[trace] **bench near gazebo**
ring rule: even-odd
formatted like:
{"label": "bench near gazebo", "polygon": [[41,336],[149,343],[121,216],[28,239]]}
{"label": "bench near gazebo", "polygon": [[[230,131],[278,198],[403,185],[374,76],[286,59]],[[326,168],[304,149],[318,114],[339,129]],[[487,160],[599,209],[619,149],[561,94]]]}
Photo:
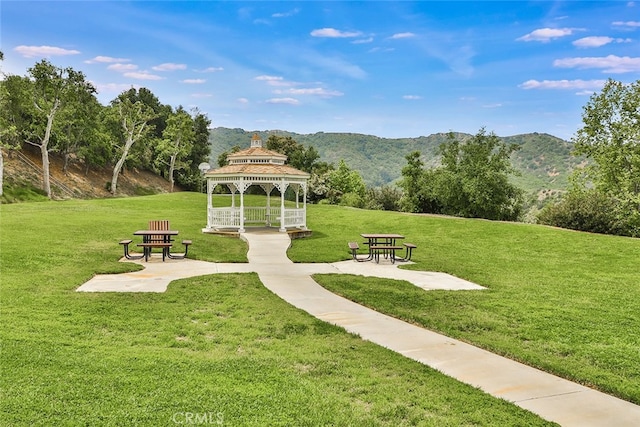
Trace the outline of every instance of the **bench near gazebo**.
{"label": "bench near gazebo", "polygon": [[[251,147],[231,154],[227,157],[228,164],[217,169],[210,170],[205,173],[207,184],[207,226],[202,232],[237,231],[243,233],[246,226],[278,227],[280,233],[295,230],[307,230],[306,217],[306,204],[309,174],[284,164],[288,157],[280,153],[263,148],[261,138],[255,133],[251,140]],[[244,194],[251,186],[260,186],[266,194],[266,206],[245,206]],[[219,185],[226,185],[231,193],[231,206],[217,207],[213,204],[214,189]],[[295,206],[285,206],[285,193],[290,187],[295,194]],[[280,192],[280,201],[275,207],[271,205],[271,194],[274,188]],[[239,205],[235,202],[239,198]],[[302,204],[299,202],[302,195]]]}

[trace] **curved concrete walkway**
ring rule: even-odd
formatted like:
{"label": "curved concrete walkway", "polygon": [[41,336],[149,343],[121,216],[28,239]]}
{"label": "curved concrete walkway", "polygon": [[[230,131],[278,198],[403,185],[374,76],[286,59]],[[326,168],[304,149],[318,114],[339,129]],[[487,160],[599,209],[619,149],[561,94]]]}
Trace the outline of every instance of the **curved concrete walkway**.
{"label": "curved concrete walkway", "polygon": [[365,339],[432,367],[448,375],[533,412],[545,419],[567,426],[640,426],[640,407],[625,401],[560,378],[467,344],[373,311],[329,292],[312,280],[309,275],[319,273],[341,273],[394,278],[407,280],[425,289],[482,289],[478,285],[441,273],[415,272],[398,269],[390,264],[360,263],[349,261],[327,264],[294,264],[285,255],[291,241],[287,234],[261,230],[241,234],[249,244],[248,264],[209,263],[191,260],[170,260],[164,263],[154,259],[146,263],[143,271],[125,274],[96,276],[77,290],[88,292],[164,292],[171,280],[215,273],[256,272],[265,286],[286,301],[318,318],[339,326]]}

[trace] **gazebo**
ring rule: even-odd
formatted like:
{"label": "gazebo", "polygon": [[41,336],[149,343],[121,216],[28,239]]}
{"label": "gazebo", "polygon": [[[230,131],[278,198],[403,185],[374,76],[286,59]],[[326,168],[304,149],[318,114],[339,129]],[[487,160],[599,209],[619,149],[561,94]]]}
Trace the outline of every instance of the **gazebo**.
{"label": "gazebo", "polygon": [[[285,164],[287,156],[264,148],[260,137],[255,133],[251,140],[251,147],[228,155],[228,164],[217,169],[210,170],[205,173],[207,184],[207,226],[202,232],[213,232],[229,229],[244,232],[247,224],[270,227],[278,223],[280,232],[285,232],[292,228],[306,230],[306,204],[309,174]],[[261,207],[245,206],[244,195],[250,186],[260,186],[266,194],[266,205]],[[214,207],[213,202],[214,189],[219,185],[226,185],[231,193],[231,206]],[[295,193],[295,207],[285,207],[285,192],[290,187]],[[276,187],[280,194],[280,203],[278,207],[271,206],[271,193]],[[239,206],[236,205],[236,196],[239,192]],[[304,201],[300,207],[300,192]]]}

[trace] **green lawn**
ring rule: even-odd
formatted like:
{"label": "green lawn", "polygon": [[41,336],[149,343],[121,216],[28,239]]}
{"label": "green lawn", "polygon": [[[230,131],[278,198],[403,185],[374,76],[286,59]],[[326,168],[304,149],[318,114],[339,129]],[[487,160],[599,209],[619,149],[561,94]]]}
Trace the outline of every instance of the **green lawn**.
{"label": "green lawn", "polygon": [[366,211],[330,206],[312,206],[309,227],[317,231],[311,238],[295,241],[288,255],[296,261],[333,261],[347,257],[347,241],[361,241],[360,233],[384,232],[399,233],[418,246],[413,259],[417,263],[403,268],[445,272],[485,286],[488,290],[476,292],[424,291],[405,282],[348,276],[318,275],[316,280],[330,290],[374,309],[479,346],[628,400],[640,405],[640,239],[590,234],[520,223],[508,223],[385,212]]}
{"label": "green lawn", "polygon": [[[378,426],[547,425],[543,420],[515,406],[442,375],[433,370],[313,318],[292,307],[264,288],[255,274],[210,275],[173,282],[164,294],[76,293],[75,289],[95,274],[136,270],[136,265],[118,262],[123,250],[117,243],[153,219],[169,219],[182,238],[192,239],[191,258],[225,262],[246,262],[246,244],[238,239],[200,233],[206,222],[206,197],[200,194],[178,194],[104,200],[26,203],[0,206],[0,342],[0,426],[135,425],[145,426],[176,425],[189,419],[214,424],[245,426],[307,426],[330,425]],[[297,257],[345,259],[347,235],[337,222],[323,230],[320,222],[343,215],[354,222],[362,213],[337,207],[309,206],[314,238],[295,241],[292,253]],[[397,223],[397,214],[371,213],[382,230]],[[430,250],[419,240],[419,259],[425,260]],[[328,250],[323,246],[334,239]]]}

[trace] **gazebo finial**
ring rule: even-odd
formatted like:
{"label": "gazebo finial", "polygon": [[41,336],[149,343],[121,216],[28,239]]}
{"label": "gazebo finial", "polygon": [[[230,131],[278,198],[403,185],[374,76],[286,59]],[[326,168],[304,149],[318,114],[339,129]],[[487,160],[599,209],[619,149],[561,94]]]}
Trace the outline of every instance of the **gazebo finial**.
{"label": "gazebo finial", "polygon": [[261,148],[262,146],[262,141],[260,137],[257,133],[254,133],[251,140],[251,146],[252,148],[257,147]]}

